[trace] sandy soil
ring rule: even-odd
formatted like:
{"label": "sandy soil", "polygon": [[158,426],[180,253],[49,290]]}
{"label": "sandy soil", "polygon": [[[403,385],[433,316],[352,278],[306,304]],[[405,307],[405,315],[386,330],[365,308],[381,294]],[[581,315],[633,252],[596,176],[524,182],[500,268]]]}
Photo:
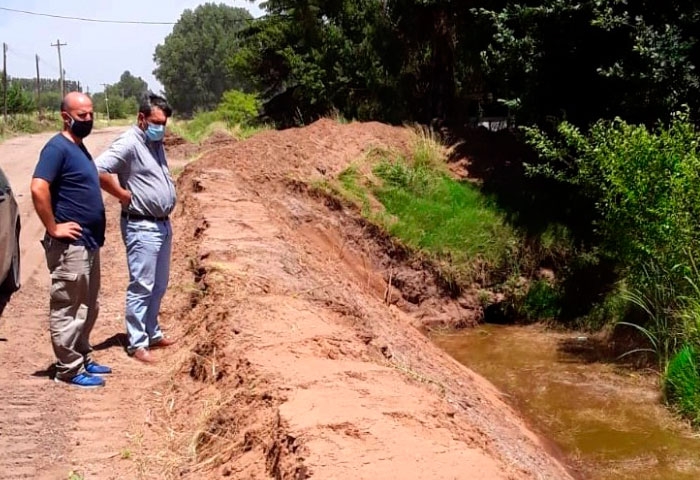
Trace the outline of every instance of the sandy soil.
{"label": "sandy soil", "polygon": [[[197,148],[173,141],[170,153],[175,164],[200,151],[199,160],[187,165],[178,180],[180,202],[174,217],[176,236],[171,283],[160,322],[181,340],[177,348],[160,352],[157,366],[142,366],[123,353],[123,295],[126,279],[123,249],[116,227],[117,205],[108,200],[108,239],[103,254],[102,312],[93,336],[98,359],[115,367],[105,390],[79,391],[48,381],[52,354],[46,329],[48,290],[38,240],[42,229],[32,215],[27,185],[38,153],[48,135],[27,137],[0,144],[0,163],[22,195],[24,286],[4,308],[0,331],[0,443],[0,478],[67,478],[71,470],[93,479],[141,478],[422,479],[566,479],[570,475],[489,383],[439,351],[415,327],[447,316],[470,317],[470,302],[444,298],[430,275],[341,204],[310,194],[309,183],[336,174],[372,147],[408,148],[409,136],[405,130],[374,123],[341,125],[325,120],[302,129],[262,133],[242,143],[218,137]],[[89,136],[95,155],[118,133],[110,129]]]}

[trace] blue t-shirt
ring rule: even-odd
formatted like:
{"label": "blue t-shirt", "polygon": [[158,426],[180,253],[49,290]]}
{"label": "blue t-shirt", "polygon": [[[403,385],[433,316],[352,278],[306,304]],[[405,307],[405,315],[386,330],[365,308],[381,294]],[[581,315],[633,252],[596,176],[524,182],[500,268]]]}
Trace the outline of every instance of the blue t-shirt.
{"label": "blue t-shirt", "polygon": [[97,170],[90,154],[84,145],[77,145],[59,133],[50,139],[42,150],[33,177],[49,181],[53,212],[57,223],[73,221],[82,226],[82,236],[71,243],[95,250],[104,244],[106,222],[105,211]]}

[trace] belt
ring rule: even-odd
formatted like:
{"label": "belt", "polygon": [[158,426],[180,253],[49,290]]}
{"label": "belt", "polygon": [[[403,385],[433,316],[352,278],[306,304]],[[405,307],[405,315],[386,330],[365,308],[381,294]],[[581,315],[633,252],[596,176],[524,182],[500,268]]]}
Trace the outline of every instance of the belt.
{"label": "belt", "polygon": [[169,216],[158,217],[122,211],[121,213],[121,217],[130,220],[130,219],[137,220],[146,220],[155,222],[160,221],[169,221]]}

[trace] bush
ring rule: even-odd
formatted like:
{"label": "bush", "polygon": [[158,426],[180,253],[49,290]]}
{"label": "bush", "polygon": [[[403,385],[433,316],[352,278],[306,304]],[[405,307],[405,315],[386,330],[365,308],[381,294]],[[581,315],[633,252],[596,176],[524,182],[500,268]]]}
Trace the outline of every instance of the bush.
{"label": "bush", "polygon": [[698,371],[698,355],[696,350],[691,346],[687,345],[682,348],[672,357],[667,366],[664,381],[664,391],[667,402],[671,403],[677,407],[680,413],[692,420],[696,424],[700,422],[700,374]]}
{"label": "bush", "polygon": [[[654,132],[641,125],[631,125],[619,119],[610,122],[598,121],[586,135],[571,124],[564,122],[558,126],[556,136],[549,136],[537,129],[526,129],[528,141],[539,153],[544,162],[528,168],[531,174],[540,174],[568,184],[590,199],[595,208],[594,227],[599,256],[616,262],[620,276],[625,279],[629,290],[643,298],[654,298],[654,309],[666,315],[673,309],[677,297],[692,293],[686,278],[692,271],[691,259],[700,256],[700,161],[698,134],[686,113],[676,113],[668,127],[659,126]],[[658,304],[657,285],[663,285],[672,294]]]}
{"label": "bush", "polygon": [[229,126],[238,125],[248,125],[257,117],[260,109],[260,103],[256,96],[251,94],[247,94],[237,90],[231,90],[224,93],[221,102],[217,108],[217,112],[221,117]]}
{"label": "bush", "polygon": [[531,284],[528,289],[520,309],[523,316],[528,320],[534,321],[542,319],[550,319],[555,318],[559,315],[560,309],[560,292],[552,285],[544,280],[539,280]]}

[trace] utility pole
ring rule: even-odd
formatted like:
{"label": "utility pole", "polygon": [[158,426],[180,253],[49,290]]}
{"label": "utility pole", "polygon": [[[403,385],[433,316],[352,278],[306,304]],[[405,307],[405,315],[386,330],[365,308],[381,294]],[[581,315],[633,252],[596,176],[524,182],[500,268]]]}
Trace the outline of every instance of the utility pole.
{"label": "utility pole", "polygon": [[7,67],[6,63],[7,53],[8,47],[6,43],[3,43],[3,117],[6,124],[7,120]]}
{"label": "utility pole", "polygon": [[38,53],[36,56],[35,54],[36,66],[36,86],[37,104],[37,108],[39,112],[40,115],[41,113],[40,92],[40,81],[39,62],[39,58]]}
{"label": "utility pole", "polygon": [[108,99],[107,88],[109,84],[104,83],[100,84],[103,86],[104,90],[105,103],[106,107],[107,121],[109,125],[110,120],[109,109]]}
{"label": "utility pole", "polygon": [[67,46],[67,43],[60,43],[60,39],[57,39],[57,43],[50,45],[57,47],[58,55],[59,66],[60,76],[60,87],[63,98],[65,96],[64,79],[64,71],[62,67],[61,46]]}

